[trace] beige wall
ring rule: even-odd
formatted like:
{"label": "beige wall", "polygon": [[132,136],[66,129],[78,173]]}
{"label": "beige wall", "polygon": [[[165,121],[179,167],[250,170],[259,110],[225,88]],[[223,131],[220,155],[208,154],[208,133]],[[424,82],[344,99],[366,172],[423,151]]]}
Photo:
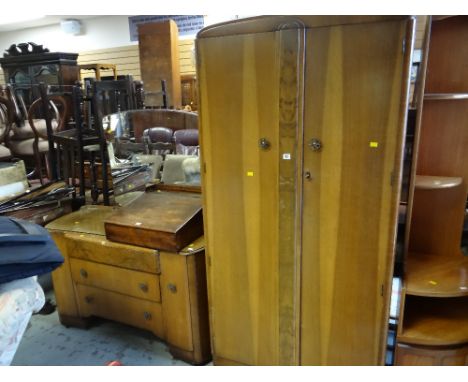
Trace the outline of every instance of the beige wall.
{"label": "beige wall", "polygon": [[[128,45],[119,47],[81,52],[78,57],[78,64],[97,63],[95,62],[117,64],[117,74],[132,75],[136,81],[141,79],[139,54],[138,45]],[[195,64],[193,55],[194,39],[179,40],[179,46],[180,68],[181,75],[195,74]],[[81,71],[82,78],[90,77],[94,77],[93,71]],[[0,69],[0,84],[4,85],[5,82],[3,73]],[[101,76],[112,75],[112,71],[102,71]]]}
{"label": "beige wall", "polygon": [[[112,63],[117,65],[117,70],[118,74],[132,74],[137,81],[141,79],[139,56],[138,45],[129,45],[111,48],[86,51],[80,53],[78,59],[78,64],[84,64],[94,62]],[[194,39],[179,40],[180,65],[181,75],[194,74],[196,70],[193,55]],[[417,16],[416,29],[415,49],[421,49],[422,47],[425,27],[427,16]],[[89,71],[82,72],[83,77],[93,77],[93,73]],[[0,84],[4,85],[4,80],[3,73],[0,68]],[[111,71],[105,72],[104,70],[103,75],[112,75]]]}
{"label": "beige wall", "polygon": [[[118,74],[132,74],[136,79],[140,79],[140,69],[138,45],[130,45],[121,47],[108,49],[97,50],[79,53],[79,64],[83,64],[93,62],[107,62],[117,64]],[[194,40],[179,40],[180,65],[181,75],[195,74],[194,60],[192,50],[194,46]],[[422,47],[427,16],[416,16],[416,30],[415,49],[421,49]],[[84,73],[88,77],[90,72]],[[110,71],[105,75],[111,75]]]}
{"label": "beige wall", "polygon": [[[86,64],[96,62],[117,64],[117,74],[133,75],[134,79],[139,80],[141,79],[139,54],[138,45],[130,45],[121,47],[89,51],[80,53],[78,59],[78,64]],[[194,39],[188,40],[179,40],[179,46],[180,68],[181,75],[195,74],[195,68],[192,50],[194,46]],[[82,77],[93,77],[93,72],[89,71],[82,71]],[[112,75],[112,71],[101,71],[102,75]]]}

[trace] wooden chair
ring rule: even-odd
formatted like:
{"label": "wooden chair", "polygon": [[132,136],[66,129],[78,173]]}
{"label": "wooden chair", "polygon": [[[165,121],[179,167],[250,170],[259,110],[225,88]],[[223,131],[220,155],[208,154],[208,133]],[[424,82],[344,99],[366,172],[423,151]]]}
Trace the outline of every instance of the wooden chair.
{"label": "wooden chair", "polygon": [[[40,93],[40,98],[33,101],[27,112],[28,123],[34,134],[32,145],[33,147],[33,153],[35,160],[35,172],[42,184],[44,184],[44,180],[42,168],[42,163],[45,162],[46,172],[46,176],[48,180],[56,180],[59,178],[58,173],[58,163],[53,136],[54,133],[65,129],[68,120],[69,112],[68,101],[61,95],[50,93],[46,84],[39,85]],[[44,116],[44,119],[37,120],[33,117],[38,114]],[[45,130],[40,128],[45,125]],[[40,125],[36,127],[39,121]]]}
{"label": "wooden chair", "polygon": [[[106,81],[96,81],[92,82],[90,92],[84,99],[90,104],[91,116],[90,120],[97,138],[98,144],[84,147],[95,163],[91,163],[91,174],[99,167],[102,187],[98,190],[103,196],[104,205],[110,205],[110,200],[109,198],[111,190],[109,186],[109,159],[107,147],[110,132],[105,130],[103,124],[103,118],[107,115],[122,111],[134,109],[135,107],[133,80],[129,79],[124,80]],[[96,192],[93,192],[93,200],[96,201]],[[93,187],[95,191],[97,187]]]}
{"label": "wooden chair", "polygon": [[165,127],[152,127],[143,131],[143,140],[147,146],[149,154],[154,154],[161,155],[164,159],[165,155],[174,153],[175,149],[174,141],[173,136],[173,130],[169,128]]}
{"label": "wooden chair", "polygon": [[[55,131],[64,127],[61,121],[64,116],[57,106],[62,110],[66,107],[61,100],[57,98],[48,100],[48,109],[52,109],[45,115],[43,109],[38,107],[41,101],[39,101],[47,92],[47,85],[15,86],[8,84],[6,91],[9,100],[13,106],[13,122],[10,133],[5,138],[5,143],[11,151],[12,155],[26,161],[27,166],[35,168],[27,177],[32,178],[37,177],[43,183],[42,173],[40,171],[42,167],[42,162],[51,148],[50,143],[47,137],[48,131]],[[40,93],[27,109],[23,98],[27,93],[28,99],[32,99],[33,95],[35,96]],[[46,160],[45,166],[49,169],[49,164]],[[49,120],[45,117],[50,116]],[[47,176],[51,175],[48,171]]]}
{"label": "wooden chair", "polygon": [[137,80],[133,81],[134,92],[135,106],[136,109],[144,109],[145,107],[145,94],[143,81],[140,81]]}
{"label": "wooden chair", "polygon": [[4,97],[0,97],[0,161],[5,161],[11,159],[12,157],[11,151],[3,143],[5,139],[8,135],[10,131],[13,118],[13,107],[10,101]]}

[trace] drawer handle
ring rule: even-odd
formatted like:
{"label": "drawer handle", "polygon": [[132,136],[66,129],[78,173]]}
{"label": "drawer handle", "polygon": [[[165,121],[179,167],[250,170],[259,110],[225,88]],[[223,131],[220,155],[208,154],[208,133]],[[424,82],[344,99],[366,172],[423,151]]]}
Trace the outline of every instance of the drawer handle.
{"label": "drawer handle", "polygon": [[152,319],[152,316],[150,312],[145,311],[143,315],[144,315],[144,319],[148,321]]}
{"label": "drawer handle", "polygon": [[88,276],[88,274],[86,270],[84,269],[80,269],[80,274],[83,278],[87,278]]}
{"label": "drawer handle", "polygon": [[148,292],[148,285],[145,283],[139,283],[139,286],[140,290],[146,293]]}
{"label": "drawer handle", "polygon": [[85,299],[86,303],[90,304],[94,301],[94,297],[90,296],[86,296]]}
{"label": "drawer handle", "polygon": [[176,293],[177,292],[177,288],[175,284],[173,284],[171,283],[167,285],[167,287],[172,293]]}

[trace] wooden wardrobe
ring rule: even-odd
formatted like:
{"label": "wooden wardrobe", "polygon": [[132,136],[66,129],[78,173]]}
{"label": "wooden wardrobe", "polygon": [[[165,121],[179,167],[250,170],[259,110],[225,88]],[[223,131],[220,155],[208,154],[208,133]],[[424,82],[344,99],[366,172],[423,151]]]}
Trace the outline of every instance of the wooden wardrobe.
{"label": "wooden wardrobe", "polygon": [[399,16],[266,16],[219,24],[203,29],[196,39],[200,103],[205,235],[207,242],[207,265],[212,346],[215,365],[378,365],[384,363],[402,161],[414,27],[414,18]]}

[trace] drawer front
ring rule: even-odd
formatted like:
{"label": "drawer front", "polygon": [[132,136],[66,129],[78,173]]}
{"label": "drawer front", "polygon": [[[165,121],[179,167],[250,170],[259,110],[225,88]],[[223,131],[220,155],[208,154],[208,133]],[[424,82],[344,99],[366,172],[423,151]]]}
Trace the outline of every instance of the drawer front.
{"label": "drawer front", "polygon": [[150,273],[160,274],[159,257],[158,251],[140,247],[116,243],[106,240],[104,236],[75,233],[66,233],[65,236],[67,240],[67,250],[70,257],[77,258],[134,270]]}
{"label": "drawer front", "polygon": [[158,275],[136,271],[121,268],[77,259],[71,258],[70,263],[72,278],[74,282],[107,290],[124,294],[135,297],[157,302],[161,301],[159,279]]}
{"label": "drawer front", "polygon": [[78,306],[81,317],[97,316],[119,322],[150,331],[160,338],[165,339],[163,326],[162,311],[161,304],[149,301],[126,296],[116,293],[78,284],[76,287]]}
{"label": "drawer front", "polygon": [[468,366],[468,346],[454,347],[436,347],[414,346],[403,344],[397,344],[395,365],[400,366]]}
{"label": "drawer front", "polygon": [[161,275],[161,279],[164,321],[164,328],[168,342],[177,347],[186,351],[194,351],[192,327],[192,319],[198,319],[193,315],[190,304],[189,279],[187,268],[187,256],[180,256],[169,253],[161,252],[161,261],[163,272]]}

